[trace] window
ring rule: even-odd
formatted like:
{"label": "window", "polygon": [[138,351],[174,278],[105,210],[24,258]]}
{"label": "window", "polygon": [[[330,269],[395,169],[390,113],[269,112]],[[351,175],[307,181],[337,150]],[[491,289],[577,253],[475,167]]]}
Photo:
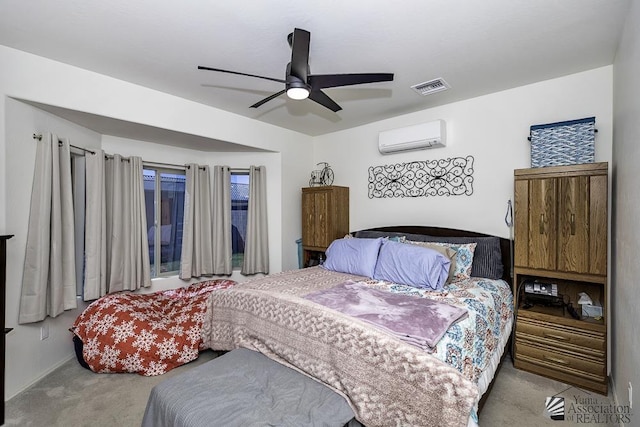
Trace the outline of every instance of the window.
{"label": "window", "polygon": [[72,154],[71,161],[72,185],[73,196],[74,214],[75,260],[76,272],[76,295],[82,297],[84,292],[84,264],[85,256],[84,252],[85,234],[85,156]]}
{"label": "window", "polygon": [[[174,274],[179,272],[182,243],[182,232],[184,212],[185,182],[185,175],[183,171],[170,170],[145,166],[144,173],[144,185],[148,232],[149,255],[151,267],[151,276],[156,277],[169,274]],[[249,171],[236,171],[231,173],[231,184],[232,260],[232,265],[235,270],[241,268],[243,263],[246,234],[249,188]]]}
{"label": "window", "polygon": [[246,238],[247,217],[249,193],[249,173],[244,171],[240,172],[231,172],[231,200],[232,246],[232,264],[233,268],[241,268],[243,263],[244,255],[244,249]]}
{"label": "window", "polygon": [[160,169],[161,168],[144,167],[144,186],[148,233],[148,243],[152,277],[156,277],[170,273],[176,273],[180,267],[184,210],[185,186],[185,173],[181,171]]}

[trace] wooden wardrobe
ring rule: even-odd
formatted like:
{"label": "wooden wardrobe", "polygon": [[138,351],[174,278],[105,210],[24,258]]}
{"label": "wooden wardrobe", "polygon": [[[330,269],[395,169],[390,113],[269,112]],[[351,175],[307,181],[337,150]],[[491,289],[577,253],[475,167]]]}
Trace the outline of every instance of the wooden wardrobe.
{"label": "wooden wardrobe", "polygon": [[302,189],[302,235],[303,263],[305,267],[318,262],[320,257],[324,257],[324,253],[333,240],[344,237],[349,231],[349,188],[337,186],[322,186],[320,187],[310,187]]}
{"label": "wooden wardrobe", "polygon": [[[608,392],[607,359],[607,323],[608,187],[608,163],[592,163],[580,165],[516,170],[514,174],[515,210],[514,285],[516,300],[516,331],[514,365],[519,368],[604,394]],[[602,306],[602,315],[583,316],[578,300],[583,292]],[[549,298],[526,292],[527,285],[556,285],[557,296]],[[571,315],[571,307],[580,315],[580,320]]]}

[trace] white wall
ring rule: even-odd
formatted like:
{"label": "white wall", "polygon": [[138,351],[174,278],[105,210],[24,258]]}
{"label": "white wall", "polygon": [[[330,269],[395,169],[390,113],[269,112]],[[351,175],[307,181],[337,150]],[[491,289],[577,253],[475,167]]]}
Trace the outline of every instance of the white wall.
{"label": "white wall", "polygon": [[21,325],[17,324],[26,241],[31,192],[35,163],[36,143],[32,137],[33,133],[51,132],[57,135],[69,138],[72,144],[78,145],[77,141],[82,141],[81,146],[91,148],[100,147],[100,135],[25,104],[12,99],[5,99],[6,134],[5,173],[8,180],[6,191],[6,229],[9,234],[14,234],[13,238],[7,241],[7,269],[6,314],[5,319],[7,327],[15,328],[6,338],[6,353],[5,357],[6,375],[5,383],[6,397],[10,397],[69,358],[72,353],[71,335],[68,330],[75,319],[87,305],[79,300],[77,309],[68,311],[55,318],[49,318],[44,322],[49,329],[50,335],[47,340],[40,341],[40,329],[43,324]]}
{"label": "white wall", "polygon": [[[350,229],[355,230],[377,226],[401,224],[410,225],[429,225],[464,229],[508,237],[510,232],[504,221],[508,201],[513,196],[513,169],[530,167],[530,145],[527,139],[531,125],[595,116],[598,131],[596,139],[596,161],[609,161],[611,157],[612,123],[612,66],[538,83],[418,112],[314,138],[314,162],[327,161],[334,169],[336,185],[350,186]],[[368,197],[368,167],[420,160],[433,160],[471,155],[475,158],[473,194],[468,196],[374,199]],[[443,118],[447,123],[447,147],[420,151],[416,151],[383,156],[377,151],[378,135],[380,131],[431,121]]]}
{"label": "white wall", "polygon": [[[636,316],[640,302],[640,287],[637,282],[640,275],[640,264],[637,257],[640,252],[640,227],[637,222],[640,217],[640,176],[638,169],[640,158],[640,83],[637,78],[640,73],[640,3],[631,2],[623,35],[614,64],[614,122],[615,126],[613,152],[613,191],[612,280],[611,293],[613,326],[612,331],[612,373],[613,393],[619,405],[628,405],[627,383],[631,382],[635,388],[636,395],[640,389],[640,366],[638,354],[640,353],[640,322]],[[633,419],[637,424],[640,416],[637,409]],[[636,397],[636,405],[640,402]]]}
{"label": "white wall", "polygon": [[[270,199],[269,208],[270,243],[273,271],[297,267],[297,246],[294,241],[300,237],[300,188],[306,185],[312,164],[312,138],[307,136],[142,87],[6,47],[0,46],[0,165],[0,234],[16,234],[8,243],[9,264],[7,271],[6,322],[9,327],[16,327],[26,232],[35,150],[31,135],[37,131],[55,131],[82,146],[101,146],[102,136],[11,99],[22,99],[189,134],[232,142],[273,151],[276,155],[245,153],[235,158],[227,152],[222,157],[230,162],[238,160],[238,165],[265,164],[268,168]],[[51,329],[50,339],[39,341],[40,325],[17,327],[7,338],[5,398],[9,399],[74,355],[68,330],[77,315],[77,310],[46,321]],[[150,147],[137,141],[144,159],[174,163],[181,158],[192,160],[192,153],[177,151],[170,155],[164,146]],[[113,139],[106,137],[104,143],[109,148],[117,146],[122,154],[130,154]],[[159,288],[169,284],[159,283]]]}

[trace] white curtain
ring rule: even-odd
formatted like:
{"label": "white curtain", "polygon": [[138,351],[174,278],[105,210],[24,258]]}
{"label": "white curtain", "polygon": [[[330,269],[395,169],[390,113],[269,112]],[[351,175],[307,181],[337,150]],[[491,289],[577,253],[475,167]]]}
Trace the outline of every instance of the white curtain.
{"label": "white curtain", "polygon": [[70,146],[67,140],[60,140],[56,135],[46,134],[42,141],[37,142],[36,162],[32,190],[19,314],[19,324],[42,321],[47,316],[55,317],[64,311],[77,307],[76,296],[73,200],[72,195]]}
{"label": "white curtain", "polygon": [[87,301],[97,299],[107,293],[106,243],[106,219],[105,180],[105,158],[103,150],[96,150],[95,154],[86,154],[85,158],[86,164],[86,185],[85,238],[85,270],[83,300]]}
{"label": "white curtain", "polygon": [[213,182],[214,186],[213,195],[213,252],[214,274],[221,275],[231,275],[233,270],[232,263],[232,244],[231,221],[231,174],[229,166],[214,166],[214,173]]}
{"label": "white curtain", "polygon": [[240,273],[244,275],[260,273],[269,274],[268,229],[267,223],[266,172],[265,166],[251,166],[249,175],[250,177],[246,237],[243,265]]}
{"label": "white curtain", "polygon": [[205,275],[210,275],[214,274],[213,261],[213,209],[211,193],[211,178],[209,166],[200,166],[196,164],[188,164],[186,171],[185,197],[183,227],[182,248],[179,278],[186,280],[192,277],[199,277]]}
{"label": "white curtain", "polygon": [[85,280],[85,301],[105,294],[125,290],[134,290],[151,285],[143,178],[143,166],[141,157],[124,158],[117,154],[107,160],[100,151],[87,166],[87,187],[88,199],[86,213],[87,222],[85,244],[86,257]]}

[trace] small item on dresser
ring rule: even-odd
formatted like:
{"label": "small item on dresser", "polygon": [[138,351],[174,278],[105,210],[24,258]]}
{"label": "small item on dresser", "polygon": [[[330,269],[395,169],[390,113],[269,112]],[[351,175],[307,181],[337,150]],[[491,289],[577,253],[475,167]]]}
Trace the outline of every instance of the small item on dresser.
{"label": "small item on dresser", "polygon": [[333,171],[327,162],[321,162],[316,164],[319,166],[322,165],[322,169],[314,170],[311,173],[311,177],[309,183],[309,187],[320,186],[329,186],[333,184],[334,176]]}
{"label": "small item on dresser", "polygon": [[591,163],[595,162],[595,116],[581,119],[530,126],[531,158],[531,164],[532,168]]}
{"label": "small item on dresser", "polygon": [[590,304],[581,304],[582,310],[582,316],[585,318],[592,318],[597,320],[601,319],[603,315],[603,311],[602,306],[599,301],[595,301]]}
{"label": "small item on dresser", "polygon": [[580,320],[580,316],[575,309],[572,304],[573,303],[568,303],[567,306],[567,310],[572,317],[577,320]]}
{"label": "small item on dresser", "polygon": [[588,304],[590,305],[594,303],[587,293],[583,292],[578,293],[579,297],[578,303],[579,305]]}
{"label": "small item on dresser", "polygon": [[598,320],[602,319],[602,307],[599,301],[593,301],[587,293],[583,292],[578,292],[579,297],[578,304],[580,305],[582,317],[587,318],[592,318]]}

